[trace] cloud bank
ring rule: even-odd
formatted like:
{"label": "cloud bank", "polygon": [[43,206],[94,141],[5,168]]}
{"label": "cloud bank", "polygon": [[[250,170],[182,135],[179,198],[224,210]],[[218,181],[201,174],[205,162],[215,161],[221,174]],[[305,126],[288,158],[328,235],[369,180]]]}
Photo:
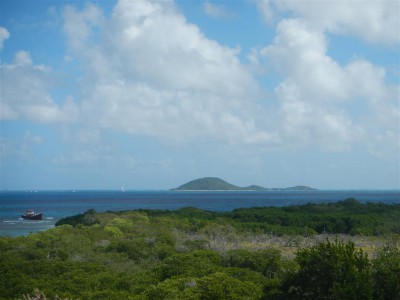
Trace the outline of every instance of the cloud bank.
{"label": "cloud bank", "polygon": [[276,14],[283,12],[290,12],[296,17],[305,20],[312,26],[322,31],[329,32],[340,35],[356,36],[363,39],[367,42],[390,45],[395,45],[400,43],[400,20],[399,16],[400,4],[398,1],[387,0],[377,1],[333,1],[329,0],[313,1],[279,0],[258,0],[256,3],[265,20],[271,22]]}
{"label": "cloud bank", "polygon": [[10,37],[10,34],[6,28],[2,27],[0,27],[0,50],[2,50],[4,41]]}
{"label": "cloud bank", "polygon": [[50,67],[42,65],[37,65],[33,63],[30,53],[26,51],[20,51],[16,53],[13,63],[7,64],[1,64],[0,71],[2,76],[1,80],[0,95],[0,120],[27,120],[42,123],[65,122],[69,122],[76,118],[77,113],[77,109],[75,105],[69,101],[60,106],[52,99],[50,91],[54,83],[52,71]]}
{"label": "cloud bank", "polygon": [[[257,110],[257,102],[259,95],[258,83],[240,62],[237,56],[237,50],[224,47],[204,36],[197,26],[190,24],[171,2],[133,1],[118,1],[109,20],[101,21],[102,17],[94,6],[88,6],[82,12],[68,7],[64,12],[64,27],[71,55],[83,63],[87,76],[82,86],[84,93],[81,106],[83,115],[93,115],[92,122],[102,127],[118,129],[133,134],[148,135],[181,141],[186,139],[209,138],[230,142],[263,143],[271,139],[271,134],[264,129],[260,129],[253,115]],[[87,34],[97,26],[101,26],[102,35],[93,46],[93,36]]]}
{"label": "cloud bank", "polygon": [[[12,63],[0,65],[3,78],[1,96],[1,119],[6,120],[26,119],[37,122],[72,122],[83,123],[96,130],[104,128],[176,142],[212,141],[220,143],[238,145],[255,145],[262,149],[290,147],[318,147],[331,151],[346,151],[356,144],[364,144],[377,153],[377,145],[398,149],[399,127],[399,85],[388,84],[386,70],[362,58],[356,58],[343,66],[329,56],[329,34],[354,36],[369,43],[379,43],[396,47],[399,42],[399,24],[398,3],[393,1],[343,2],[321,1],[310,5],[304,1],[257,1],[257,6],[270,26],[276,26],[275,39],[270,43],[252,51],[253,63],[260,65],[276,76],[278,83],[273,90],[264,91],[249,65],[239,59],[239,50],[221,45],[205,36],[199,27],[189,22],[172,1],[121,0],[114,6],[111,16],[105,16],[98,6],[89,3],[82,10],[70,5],[62,11],[63,29],[68,47],[66,55],[70,61],[79,65],[81,73],[77,79],[79,95],[74,96],[75,102],[69,98],[63,103],[56,103],[49,91],[55,86],[51,67],[35,64],[27,51],[18,51]],[[210,16],[221,17],[222,7],[206,2],[204,8]],[[0,48],[10,35],[4,27],[0,29]],[[279,20],[276,14],[286,12],[286,17]]]}

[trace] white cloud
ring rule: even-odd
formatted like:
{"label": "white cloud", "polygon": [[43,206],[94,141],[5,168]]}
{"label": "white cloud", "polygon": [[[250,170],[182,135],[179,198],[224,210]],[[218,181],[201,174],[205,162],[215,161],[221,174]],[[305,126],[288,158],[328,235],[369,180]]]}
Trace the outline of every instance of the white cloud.
{"label": "white cloud", "polygon": [[219,4],[214,4],[208,1],[205,1],[203,6],[205,13],[213,18],[217,19],[229,17],[230,15],[229,11],[228,10],[225,5]]}
{"label": "white cloud", "polygon": [[326,37],[320,32],[311,28],[304,22],[298,19],[288,19],[280,22],[277,28],[277,34],[273,43],[261,50],[261,54],[265,56],[282,75],[295,80],[308,97],[308,101],[321,101],[326,103],[332,101],[348,101],[358,97],[363,97],[367,98],[378,97],[384,92],[385,86],[384,82],[385,76],[385,71],[382,67],[375,66],[366,60],[358,59],[351,62],[346,66],[342,67],[327,54],[327,44]]}
{"label": "white cloud", "polygon": [[42,144],[44,140],[42,136],[38,135],[35,135],[28,131],[25,133],[24,140],[26,143],[35,144]]}
{"label": "white cloud", "polygon": [[93,166],[96,166],[97,172],[101,173],[114,172],[123,172],[126,170],[132,170],[137,167],[138,163],[133,156],[126,154],[122,154],[113,147],[108,146],[104,146],[104,141],[100,141],[93,143],[75,144],[66,152],[52,159],[52,163],[59,165],[66,165],[73,168],[91,170]]}
{"label": "white cloud", "polygon": [[77,143],[82,144],[95,144],[99,142],[101,137],[100,135],[100,131],[97,129],[81,128],[77,133],[76,139]]}
{"label": "white cloud", "polygon": [[[311,13],[312,9],[288,2],[257,2],[270,10],[270,21],[275,10],[291,10],[298,14],[296,18],[282,20],[277,24],[275,41],[260,50],[253,49],[250,55],[253,65],[266,63],[267,67],[254,68],[272,73],[275,69],[281,79],[265,103],[257,102],[263,95],[253,74],[238,60],[238,50],[225,47],[207,38],[198,27],[188,22],[171,1],[121,0],[116,4],[110,17],[106,18],[96,5],[88,5],[81,10],[69,5],[63,10],[64,30],[69,48],[67,63],[78,63],[82,69],[82,77],[78,78],[79,99],[68,98],[64,104],[57,104],[48,93],[53,84],[51,68],[34,63],[27,51],[18,51],[12,64],[2,65],[3,84],[0,103],[2,119],[26,119],[41,122],[66,122],[77,120],[86,126],[74,138],[82,144],[86,141],[99,142],[99,128],[110,128],[136,135],[144,135],[175,141],[217,141],[228,144],[306,147],[316,144],[328,150],[343,150],[360,141],[386,140],[398,134],[399,107],[398,89],[386,86],[386,70],[363,59],[355,59],[343,67],[327,54],[329,45],[325,32],[340,30],[332,24],[346,24],[333,11],[329,20],[319,20]],[[74,160],[78,161],[88,153],[84,151],[76,154]],[[352,3],[348,10],[353,13]]]}
{"label": "white cloud", "polygon": [[366,41],[374,43],[390,45],[398,45],[400,42],[400,2],[391,0],[371,1],[359,1],[355,0],[345,1],[333,1],[329,0],[313,1],[279,0],[258,0],[258,6],[265,19],[270,20],[274,14],[273,8],[282,12],[289,11],[293,13],[296,17],[300,17],[319,30],[333,33],[341,35],[356,36]]}
{"label": "white cloud", "polygon": [[63,12],[64,19],[68,19],[68,22],[64,22],[63,29],[69,39],[69,44],[75,51],[84,50],[80,48],[82,48],[91,34],[91,28],[100,24],[102,19],[102,12],[98,7],[93,4],[87,4],[83,11],[78,12],[74,6],[70,5],[66,6]]}
{"label": "white cloud", "polygon": [[33,148],[38,147],[43,144],[45,140],[42,136],[33,134],[29,131],[26,131],[24,137],[0,137],[0,161],[5,162],[8,160],[26,161],[30,161],[37,160],[37,158],[34,154]]}
{"label": "white cloud", "polygon": [[261,51],[262,55],[266,56],[276,69],[283,75],[295,79],[298,84],[303,90],[307,90],[307,96],[312,98],[308,100],[326,101],[333,98],[343,98],[343,86],[345,86],[345,81],[338,64],[325,54],[327,47],[327,43],[324,35],[317,31],[310,29],[303,21],[299,20],[288,19],[280,22],[277,28],[277,34],[272,45],[268,46]]}
{"label": "white cloud", "polygon": [[[83,39],[74,33],[80,29],[65,30],[71,48],[87,68],[87,74],[91,74],[84,82],[84,99],[82,99],[82,111],[88,120],[99,126],[118,129],[133,134],[145,134],[167,139],[179,140],[211,137],[223,141],[269,142],[270,134],[258,128],[252,112],[257,110],[256,100],[259,95],[258,84],[237,58],[237,50],[221,46],[217,42],[207,39],[196,26],[187,22],[183,15],[178,12],[172,2],[142,1],[119,1],[114,8],[112,16],[103,22],[104,38],[100,37],[95,45],[91,42],[86,45],[81,40],[92,41],[89,32]],[[64,14],[65,22],[64,28],[70,28],[76,25],[76,20],[83,20],[87,11],[78,12],[74,9],[69,9],[74,12]],[[85,31],[88,27],[87,23],[78,23]],[[234,127],[241,130],[233,135]]]}
{"label": "white cloud", "polygon": [[49,92],[52,85],[52,73],[50,68],[42,65],[35,65],[28,51],[20,51],[16,53],[13,64],[4,64],[0,65],[0,71],[2,75],[2,83],[0,89],[0,119],[5,120],[26,119],[37,122],[63,122],[72,120],[75,117],[74,112],[74,103],[67,103],[61,107],[54,102]]}
{"label": "white cloud", "polygon": [[6,28],[2,27],[0,27],[0,50],[2,50],[4,41],[10,37],[10,34]]}
{"label": "white cloud", "polygon": [[32,64],[32,60],[29,52],[25,51],[20,51],[16,53],[14,60],[14,64],[18,66],[31,66]]}
{"label": "white cloud", "polygon": [[362,128],[353,123],[349,115],[344,111],[332,105],[310,101],[307,95],[295,81],[287,79],[276,88],[276,93],[281,103],[281,113],[282,129],[281,134],[285,141],[285,145],[291,145],[295,147],[301,147],[313,145],[317,145],[327,150],[340,151],[348,149],[354,142],[358,141],[363,133]]}
{"label": "white cloud", "polygon": [[239,96],[247,95],[247,90],[252,91],[256,90],[256,84],[251,76],[240,63],[236,55],[237,50],[221,46],[217,42],[207,39],[196,26],[188,23],[182,15],[178,13],[170,3],[145,1],[120,1],[114,9],[113,18],[110,22],[108,38],[109,51],[114,54],[113,66],[135,81],[144,81],[161,88],[200,91],[207,91]]}
{"label": "white cloud", "polygon": [[[371,134],[381,134],[376,131],[372,133],[367,130],[370,126],[367,120],[354,117],[358,114],[374,116],[375,121],[383,116],[381,112],[386,111],[391,116],[389,124],[384,125],[394,133],[398,128],[398,115],[399,107],[395,103],[399,99],[385,83],[385,70],[362,59],[355,60],[343,67],[327,55],[327,42],[324,34],[308,23],[301,19],[284,19],[277,25],[277,34],[272,44],[260,50],[261,55],[284,77],[276,90],[276,95],[280,102],[283,124],[281,133],[285,140],[291,140],[300,144],[310,144],[316,142],[326,148],[336,150],[346,149],[352,144],[363,139],[371,139]],[[383,122],[375,123],[382,130]]]}
{"label": "white cloud", "polygon": [[[237,144],[308,146],[316,143],[325,149],[334,150],[348,149],[354,143],[369,138],[368,123],[363,114],[367,112],[376,123],[379,119],[386,131],[395,132],[396,112],[390,120],[378,116],[378,112],[398,111],[398,107],[392,100],[395,93],[389,93],[385,81],[385,70],[363,59],[354,60],[345,66],[341,66],[327,54],[329,44],[325,34],[333,25],[317,26],[317,22],[311,18],[284,19],[277,24],[276,37],[271,45],[251,54],[254,64],[260,64],[260,56],[283,77],[275,90],[275,96],[279,101],[276,106],[261,106],[257,101],[260,95],[258,84],[247,68],[239,62],[237,50],[222,46],[204,36],[197,26],[190,24],[176,8],[172,1],[164,2],[141,0],[133,1],[122,0],[117,3],[110,17],[106,19],[97,6],[89,5],[80,11],[70,5],[64,11],[64,28],[70,51],[68,55],[83,64],[85,76],[80,80],[82,95],[78,112],[76,106],[69,106],[74,115],[78,115],[94,128],[98,127],[116,129],[135,135],[145,135],[176,141],[213,139],[224,143]],[[275,9],[301,11],[289,2],[281,3],[257,2],[270,9],[272,18]],[[98,139],[96,131],[82,132],[78,139]],[[359,109],[361,117],[354,118],[353,109]],[[18,61],[30,62],[21,54]],[[335,23],[337,16],[333,14],[331,24]],[[380,135],[380,131],[376,130],[373,134]]]}
{"label": "white cloud", "polygon": [[283,121],[281,135],[282,139],[300,145],[316,143],[328,149],[346,149],[351,145],[364,144],[374,153],[390,153],[391,157],[398,159],[399,144],[400,96],[398,84],[393,86],[386,83],[386,70],[364,59],[356,59],[344,66],[339,65],[334,59],[327,54],[329,46],[326,33],[357,37],[370,43],[375,43],[381,46],[398,47],[400,40],[400,2],[388,0],[378,1],[327,1],[261,0],[256,4],[266,20],[270,22],[279,14],[286,13],[286,18],[277,23],[277,33],[273,43],[260,50],[258,57],[254,51],[251,57],[254,64],[261,64],[260,56],[284,78],[274,91],[280,103],[281,117]]}
{"label": "white cloud", "polygon": [[268,0],[255,0],[255,2],[259,11],[260,11],[264,19],[264,21],[268,24],[272,24],[275,18],[275,13],[274,4],[272,1]]}

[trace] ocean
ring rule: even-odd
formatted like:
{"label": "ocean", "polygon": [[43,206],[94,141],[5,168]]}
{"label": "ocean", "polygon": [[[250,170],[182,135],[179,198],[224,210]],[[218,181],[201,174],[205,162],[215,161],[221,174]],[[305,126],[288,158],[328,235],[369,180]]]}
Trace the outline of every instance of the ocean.
{"label": "ocean", "polygon": [[[386,191],[358,190],[336,190],[332,191],[324,190],[322,191],[198,191],[194,192],[170,191],[45,191],[20,191],[16,192],[6,191],[0,192],[0,236],[8,236],[15,237],[52,228],[60,218],[82,213],[89,209],[94,209],[98,212],[131,210],[138,209],[164,209],[173,210],[190,206],[212,211],[230,211],[237,208],[248,207],[275,206],[285,206],[310,203],[324,203],[341,201],[351,197],[363,203],[367,202],[400,203],[400,190]],[[23,220],[20,215],[28,209],[32,209],[43,212],[43,221],[33,221]]]}

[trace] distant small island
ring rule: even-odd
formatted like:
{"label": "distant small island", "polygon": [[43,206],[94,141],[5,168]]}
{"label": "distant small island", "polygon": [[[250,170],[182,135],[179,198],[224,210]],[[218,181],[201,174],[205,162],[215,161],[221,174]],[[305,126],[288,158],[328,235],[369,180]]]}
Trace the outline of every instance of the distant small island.
{"label": "distant small island", "polygon": [[213,177],[206,177],[190,181],[176,188],[170,189],[173,191],[314,191],[318,190],[307,186],[297,186],[282,188],[266,188],[261,186],[255,185],[251,185],[247,187],[240,187],[227,182],[219,178]]}

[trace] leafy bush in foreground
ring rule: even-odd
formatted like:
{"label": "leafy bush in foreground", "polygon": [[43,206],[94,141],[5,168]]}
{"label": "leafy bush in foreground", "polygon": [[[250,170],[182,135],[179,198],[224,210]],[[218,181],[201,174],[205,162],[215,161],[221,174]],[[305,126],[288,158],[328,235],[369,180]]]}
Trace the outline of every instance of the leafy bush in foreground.
{"label": "leafy bush in foreground", "polygon": [[283,284],[284,291],[291,299],[372,299],[372,281],[370,263],[365,253],[361,250],[356,250],[352,241],[346,244],[337,240],[334,242],[325,242],[310,248],[302,249],[297,253],[296,260],[300,267],[299,271],[288,277]]}
{"label": "leafy bush in foreground", "polygon": [[377,257],[373,261],[373,269],[374,291],[374,299],[400,299],[400,250],[396,246],[392,244],[388,244],[378,251]]}

